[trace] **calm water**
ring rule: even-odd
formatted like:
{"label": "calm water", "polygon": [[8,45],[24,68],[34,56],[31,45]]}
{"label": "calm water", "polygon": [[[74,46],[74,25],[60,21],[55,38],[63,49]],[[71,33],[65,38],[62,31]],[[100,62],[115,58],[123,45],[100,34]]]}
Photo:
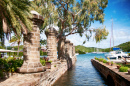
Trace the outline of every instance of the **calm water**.
{"label": "calm water", "polygon": [[104,54],[91,54],[87,53],[89,54],[85,54],[79,55],[77,57],[77,61],[75,65],[75,66],[72,67],[72,69],[68,70],[65,74],[60,77],[62,78],[60,78],[55,82],[54,86],[84,86],[82,85],[89,86],[107,86],[106,80],[101,75],[92,65],[91,63],[91,59],[95,58],[94,57],[94,56],[99,57],[101,56],[104,57]]}

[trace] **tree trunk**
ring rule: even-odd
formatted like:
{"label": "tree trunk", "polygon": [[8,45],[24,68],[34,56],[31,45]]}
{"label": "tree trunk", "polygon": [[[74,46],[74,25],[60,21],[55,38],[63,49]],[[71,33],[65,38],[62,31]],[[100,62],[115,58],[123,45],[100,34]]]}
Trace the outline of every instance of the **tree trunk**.
{"label": "tree trunk", "polygon": [[58,45],[58,59],[61,60],[65,59],[65,38],[61,38],[60,40],[59,38]]}
{"label": "tree trunk", "polygon": [[18,42],[18,49],[17,56],[19,56],[19,48],[20,42]]}

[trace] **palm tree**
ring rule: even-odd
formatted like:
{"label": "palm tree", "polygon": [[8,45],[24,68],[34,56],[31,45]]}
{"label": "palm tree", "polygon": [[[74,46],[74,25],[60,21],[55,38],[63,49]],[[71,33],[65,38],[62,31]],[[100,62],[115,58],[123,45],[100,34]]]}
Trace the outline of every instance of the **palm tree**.
{"label": "palm tree", "polygon": [[20,32],[25,33],[26,33],[31,30],[32,26],[32,23],[29,18],[29,17],[33,16],[30,13],[29,6],[30,8],[31,4],[29,0],[0,0],[0,28],[2,28],[3,28],[3,30],[1,29],[0,32],[0,38],[5,38],[2,36],[6,35],[3,33],[7,33],[5,34],[7,35],[13,31],[16,34],[14,35],[19,35],[22,33]]}
{"label": "palm tree", "polygon": [[[16,42],[18,45],[18,51],[19,51],[19,46],[23,39],[24,38],[20,35],[21,36],[17,35],[18,36],[14,35],[16,36],[12,36],[10,41],[8,42],[13,43],[10,45],[14,45]],[[19,55],[19,52],[18,53],[17,51],[17,55]]]}

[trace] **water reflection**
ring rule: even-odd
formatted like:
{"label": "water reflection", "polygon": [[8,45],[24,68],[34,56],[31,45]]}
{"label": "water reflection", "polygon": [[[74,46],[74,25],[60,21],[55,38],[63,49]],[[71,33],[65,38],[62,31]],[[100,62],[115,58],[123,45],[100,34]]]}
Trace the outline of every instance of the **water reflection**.
{"label": "water reflection", "polygon": [[78,55],[77,57],[77,61],[75,65],[76,66],[74,66],[70,69],[55,82],[54,86],[84,86],[82,85],[91,86],[107,86],[106,80],[101,75],[92,65],[90,60],[93,58],[94,58],[94,56],[100,57],[100,56],[104,57],[104,54],[85,54],[83,55]]}

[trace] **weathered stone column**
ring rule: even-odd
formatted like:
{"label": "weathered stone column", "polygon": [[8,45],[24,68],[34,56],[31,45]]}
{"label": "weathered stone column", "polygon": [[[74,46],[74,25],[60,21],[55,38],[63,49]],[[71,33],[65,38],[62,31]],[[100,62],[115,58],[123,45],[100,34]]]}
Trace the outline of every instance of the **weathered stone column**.
{"label": "weathered stone column", "polygon": [[67,63],[68,70],[70,67],[72,67],[72,58],[70,58],[70,41],[69,40],[65,40],[65,56]]}
{"label": "weathered stone column", "polygon": [[64,37],[60,39],[58,43],[58,59],[62,61],[63,60],[65,59],[65,39],[67,38]]}
{"label": "weathered stone column", "polygon": [[33,26],[32,30],[33,29],[30,33],[26,34],[24,34],[24,48],[23,50],[24,62],[21,68],[18,69],[18,72],[27,73],[36,72],[40,72],[45,70],[45,66],[44,68],[40,62],[40,32],[39,28],[40,26],[43,22],[43,17],[39,15],[34,14],[34,16],[31,20],[33,21]]}
{"label": "weathered stone column", "polygon": [[73,44],[73,56],[75,56],[75,46]]}
{"label": "weathered stone column", "polygon": [[73,51],[73,43],[70,43],[70,58],[74,57],[73,56],[73,53],[72,55]]}
{"label": "weathered stone column", "polygon": [[70,41],[69,40],[65,40],[65,55],[69,55],[70,58]]}
{"label": "weathered stone column", "polygon": [[75,46],[73,44],[73,57],[76,61],[77,59],[75,53]]}
{"label": "weathered stone column", "polygon": [[51,60],[53,62],[57,60],[57,44],[56,39],[57,41],[56,35],[57,31],[52,27],[48,28],[50,29],[47,29],[45,33],[47,37],[47,55],[50,61]]}

